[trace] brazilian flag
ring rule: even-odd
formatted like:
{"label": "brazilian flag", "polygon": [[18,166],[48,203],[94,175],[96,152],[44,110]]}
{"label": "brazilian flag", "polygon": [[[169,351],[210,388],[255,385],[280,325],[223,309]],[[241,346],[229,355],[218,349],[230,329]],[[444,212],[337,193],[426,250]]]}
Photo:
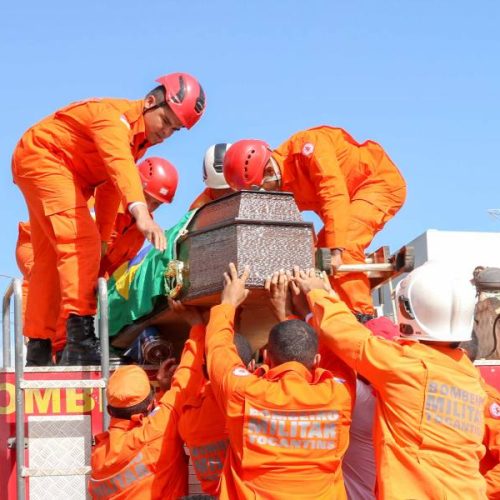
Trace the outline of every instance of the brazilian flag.
{"label": "brazilian flag", "polygon": [[153,310],[156,301],[159,297],[164,296],[170,291],[166,289],[164,274],[170,261],[177,258],[177,244],[179,237],[183,235],[196,212],[194,210],[189,212],[173,227],[165,231],[165,236],[168,244],[166,251],[160,252],[150,245],[143,248],[133,259],[122,264],[112,275],[108,281],[109,329],[110,337],[115,336],[122,328],[149,313]]}

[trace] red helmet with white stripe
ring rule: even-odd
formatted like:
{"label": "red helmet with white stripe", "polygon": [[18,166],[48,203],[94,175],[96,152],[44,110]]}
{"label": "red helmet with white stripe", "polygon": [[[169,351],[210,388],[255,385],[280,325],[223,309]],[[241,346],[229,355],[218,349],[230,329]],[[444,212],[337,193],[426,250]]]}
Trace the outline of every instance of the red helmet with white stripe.
{"label": "red helmet with white stripe", "polygon": [[204,91],[197,79],[186,73],[173,73],[158,78],[156,81],[164,87],[165,91],[165,99],[172,111],[185,127],[189,129],[196,124],[203,114],[206,106],[206,100]]}
{"label": "red helmet with white stripe", "polygon": [[144,191],[157,200],[163,203],[171,203],[174,197],[178,184],[178,173],[175,167],[168,161],[162,158],[156,157],[152,157],[142,161],[138,166],[138,168]]}

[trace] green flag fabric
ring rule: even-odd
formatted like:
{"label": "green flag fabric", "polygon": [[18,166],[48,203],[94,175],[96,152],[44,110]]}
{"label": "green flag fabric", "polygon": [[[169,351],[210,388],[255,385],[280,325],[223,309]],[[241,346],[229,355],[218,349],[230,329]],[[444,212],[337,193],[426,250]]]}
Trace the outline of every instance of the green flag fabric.
{"label": "green flag fabric", "polygon": [[149,313],[153,310],[156,300],[160,297],[166,295],[169,291],[165,282],[164,275],[170,261],[177,258],[177,240],[185,231],[197,210],[189,211],[174,227],[165,231],[168,247],[164,252],[159,252],[150,245],[144,248],[131,260],[126,262],[119,267],[108,280],[109,330],[110,337],[115,336],[122,328]]}

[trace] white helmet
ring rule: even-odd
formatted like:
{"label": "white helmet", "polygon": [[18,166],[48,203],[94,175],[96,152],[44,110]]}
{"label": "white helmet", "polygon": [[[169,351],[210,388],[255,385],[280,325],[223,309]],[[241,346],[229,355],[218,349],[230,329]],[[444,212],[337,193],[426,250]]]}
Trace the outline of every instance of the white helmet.
{"label": "white helmet", "polygon": [[223,163],[225,154],[231,145],[230,143],[219,143],[209,147],[205,154],[203,164],[203,179],[207,187],[214,189],[228,189],[229,187],[224,177],[223,170]]}
{"label": "white helmet", "polygon": [[460,342],[470,340],[472,335],[475,300],[475,290],[469,278],[462,272],[452,269],[450,265],[443,262],[428,262],[413,271],[398,283],[395,291],[400,332],[402,337],[418,340],[450,342]]}

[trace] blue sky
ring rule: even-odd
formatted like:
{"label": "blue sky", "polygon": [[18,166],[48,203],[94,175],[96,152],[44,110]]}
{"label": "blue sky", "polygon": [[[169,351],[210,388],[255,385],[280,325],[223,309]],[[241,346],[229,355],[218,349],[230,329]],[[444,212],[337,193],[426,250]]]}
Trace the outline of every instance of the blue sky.
{"label": "blue sky", "polygon": [[157,220],[166,228],[179,219],[195,196],[202,190],[201,165],[205,149],[212,143],[251,137],[263,138],[276,147],[294,132],[324,123],[345,128],[360,142],[370,139],[380,142],[404,174],[408,184],[408,202],[376,239],[373,246],[388,244],[394,250],[430,228],[455,230],[500,231],[500,221],[487,216],[486,209],[500,207],[500,177],[497,153],[500,126],[500,33],[500,4],[496,1],[406,1],[270,0],[236,1],[211,0],[173,1],[87,0],[83,2],[51,1],[4,2],[0,22],[2,73],[0,100],[2,131],[0,135],[2,239],[0,250],[0,274],[18,275],[14,254],[18,221],[28,217],[23,198],[11,180],[10,157],[17,140],[30,125],[67,103],[96,95],[139,99],[154,86],[156,76],[182,70],[197,76],[207,91],[207,113],[193,130],[180,132],[147,154],[169,158],[180,170],[181,182],[175,202],[158,210]]}

